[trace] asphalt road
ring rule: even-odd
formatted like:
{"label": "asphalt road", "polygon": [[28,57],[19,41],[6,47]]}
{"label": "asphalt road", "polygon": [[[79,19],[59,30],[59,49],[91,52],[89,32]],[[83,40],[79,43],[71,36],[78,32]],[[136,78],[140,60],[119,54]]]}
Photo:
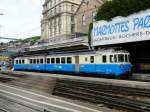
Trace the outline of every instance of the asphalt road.
{"label": "asphalt road", "polygon": [[107,111],[103,111],[99,108],[86,104],[77,103],[75,100],[74,102],[67,100],[61,99],[53,96],[49,97],[43,96],[39,94],[38,94],[28,91],[11,86],[4,84],[0,83],[0,112],[109,112]]}

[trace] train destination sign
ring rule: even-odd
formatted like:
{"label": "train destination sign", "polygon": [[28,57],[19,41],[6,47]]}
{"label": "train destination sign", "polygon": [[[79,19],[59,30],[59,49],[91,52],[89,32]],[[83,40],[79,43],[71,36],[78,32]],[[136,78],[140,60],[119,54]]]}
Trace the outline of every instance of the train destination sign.
{"label": "train destination sign", "polygon": [[114,44],[121,43],[133,42],[137,41],[150,40],[150,10],[146,10],[139,13],[134,14],[127,17],[117,17],[113,19],[111,20],[113,21],[100,21],[96,22],[93,24],[92,43],[93,46],[104,45]]}

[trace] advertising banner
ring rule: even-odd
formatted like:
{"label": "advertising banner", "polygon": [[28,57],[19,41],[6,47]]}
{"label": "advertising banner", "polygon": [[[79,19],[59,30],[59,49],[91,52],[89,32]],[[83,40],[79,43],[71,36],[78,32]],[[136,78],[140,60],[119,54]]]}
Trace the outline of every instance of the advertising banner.
{"label": "advertising banner", "polygon": [[145,10],[147,11],[144,11],[131,15],[127,17],[116,17],[111,20],[113,21],[100,21],[96,22],[93,24],[92,39],[92,45],[95,46],[105,45],[114,44],[122,43],[133,42],[146,40],[150,40],[150,10]]}

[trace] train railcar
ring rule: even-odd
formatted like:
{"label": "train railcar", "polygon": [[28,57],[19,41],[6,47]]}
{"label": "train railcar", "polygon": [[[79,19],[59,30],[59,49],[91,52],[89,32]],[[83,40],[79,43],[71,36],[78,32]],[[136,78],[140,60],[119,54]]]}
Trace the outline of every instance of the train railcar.
{"label": "train railcar", "polygon": [[49,55],[45,56],[41,56],[21,57],[17,57],[14,61],[14,70],[22,70],[37,71],[56,72],[64,72],[79,73],[98,74],[102,74],[106,76],[113,76],[118,77],[125,76],[131,74],[132,68],[132,66],[130,62],[130,54],[127,52],[123,51],[107,50],[108,51],[103,50],[105,51],[98,51],[79,53],[61,54]]}

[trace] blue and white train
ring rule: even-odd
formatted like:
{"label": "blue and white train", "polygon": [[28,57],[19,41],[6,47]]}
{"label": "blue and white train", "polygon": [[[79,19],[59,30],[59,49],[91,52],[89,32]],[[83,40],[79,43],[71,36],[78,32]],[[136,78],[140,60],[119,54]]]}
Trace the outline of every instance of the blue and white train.
{"label": "blue and white train", "polygon": [[106,76],[110,76],[119,77],[130,75],[132,70],[132,66],[130,62],[130,55],[129,53],[125,51],[108,50],[104,50],[102,51],[98,51],[79,53],[74,53],[62,54],[58,54],[42,56],[32,56],[16,57],[14,60],[14,70],[33,71],[55,72],[81,73],[93,74],[97,74],[101,75],[102,74]]}

